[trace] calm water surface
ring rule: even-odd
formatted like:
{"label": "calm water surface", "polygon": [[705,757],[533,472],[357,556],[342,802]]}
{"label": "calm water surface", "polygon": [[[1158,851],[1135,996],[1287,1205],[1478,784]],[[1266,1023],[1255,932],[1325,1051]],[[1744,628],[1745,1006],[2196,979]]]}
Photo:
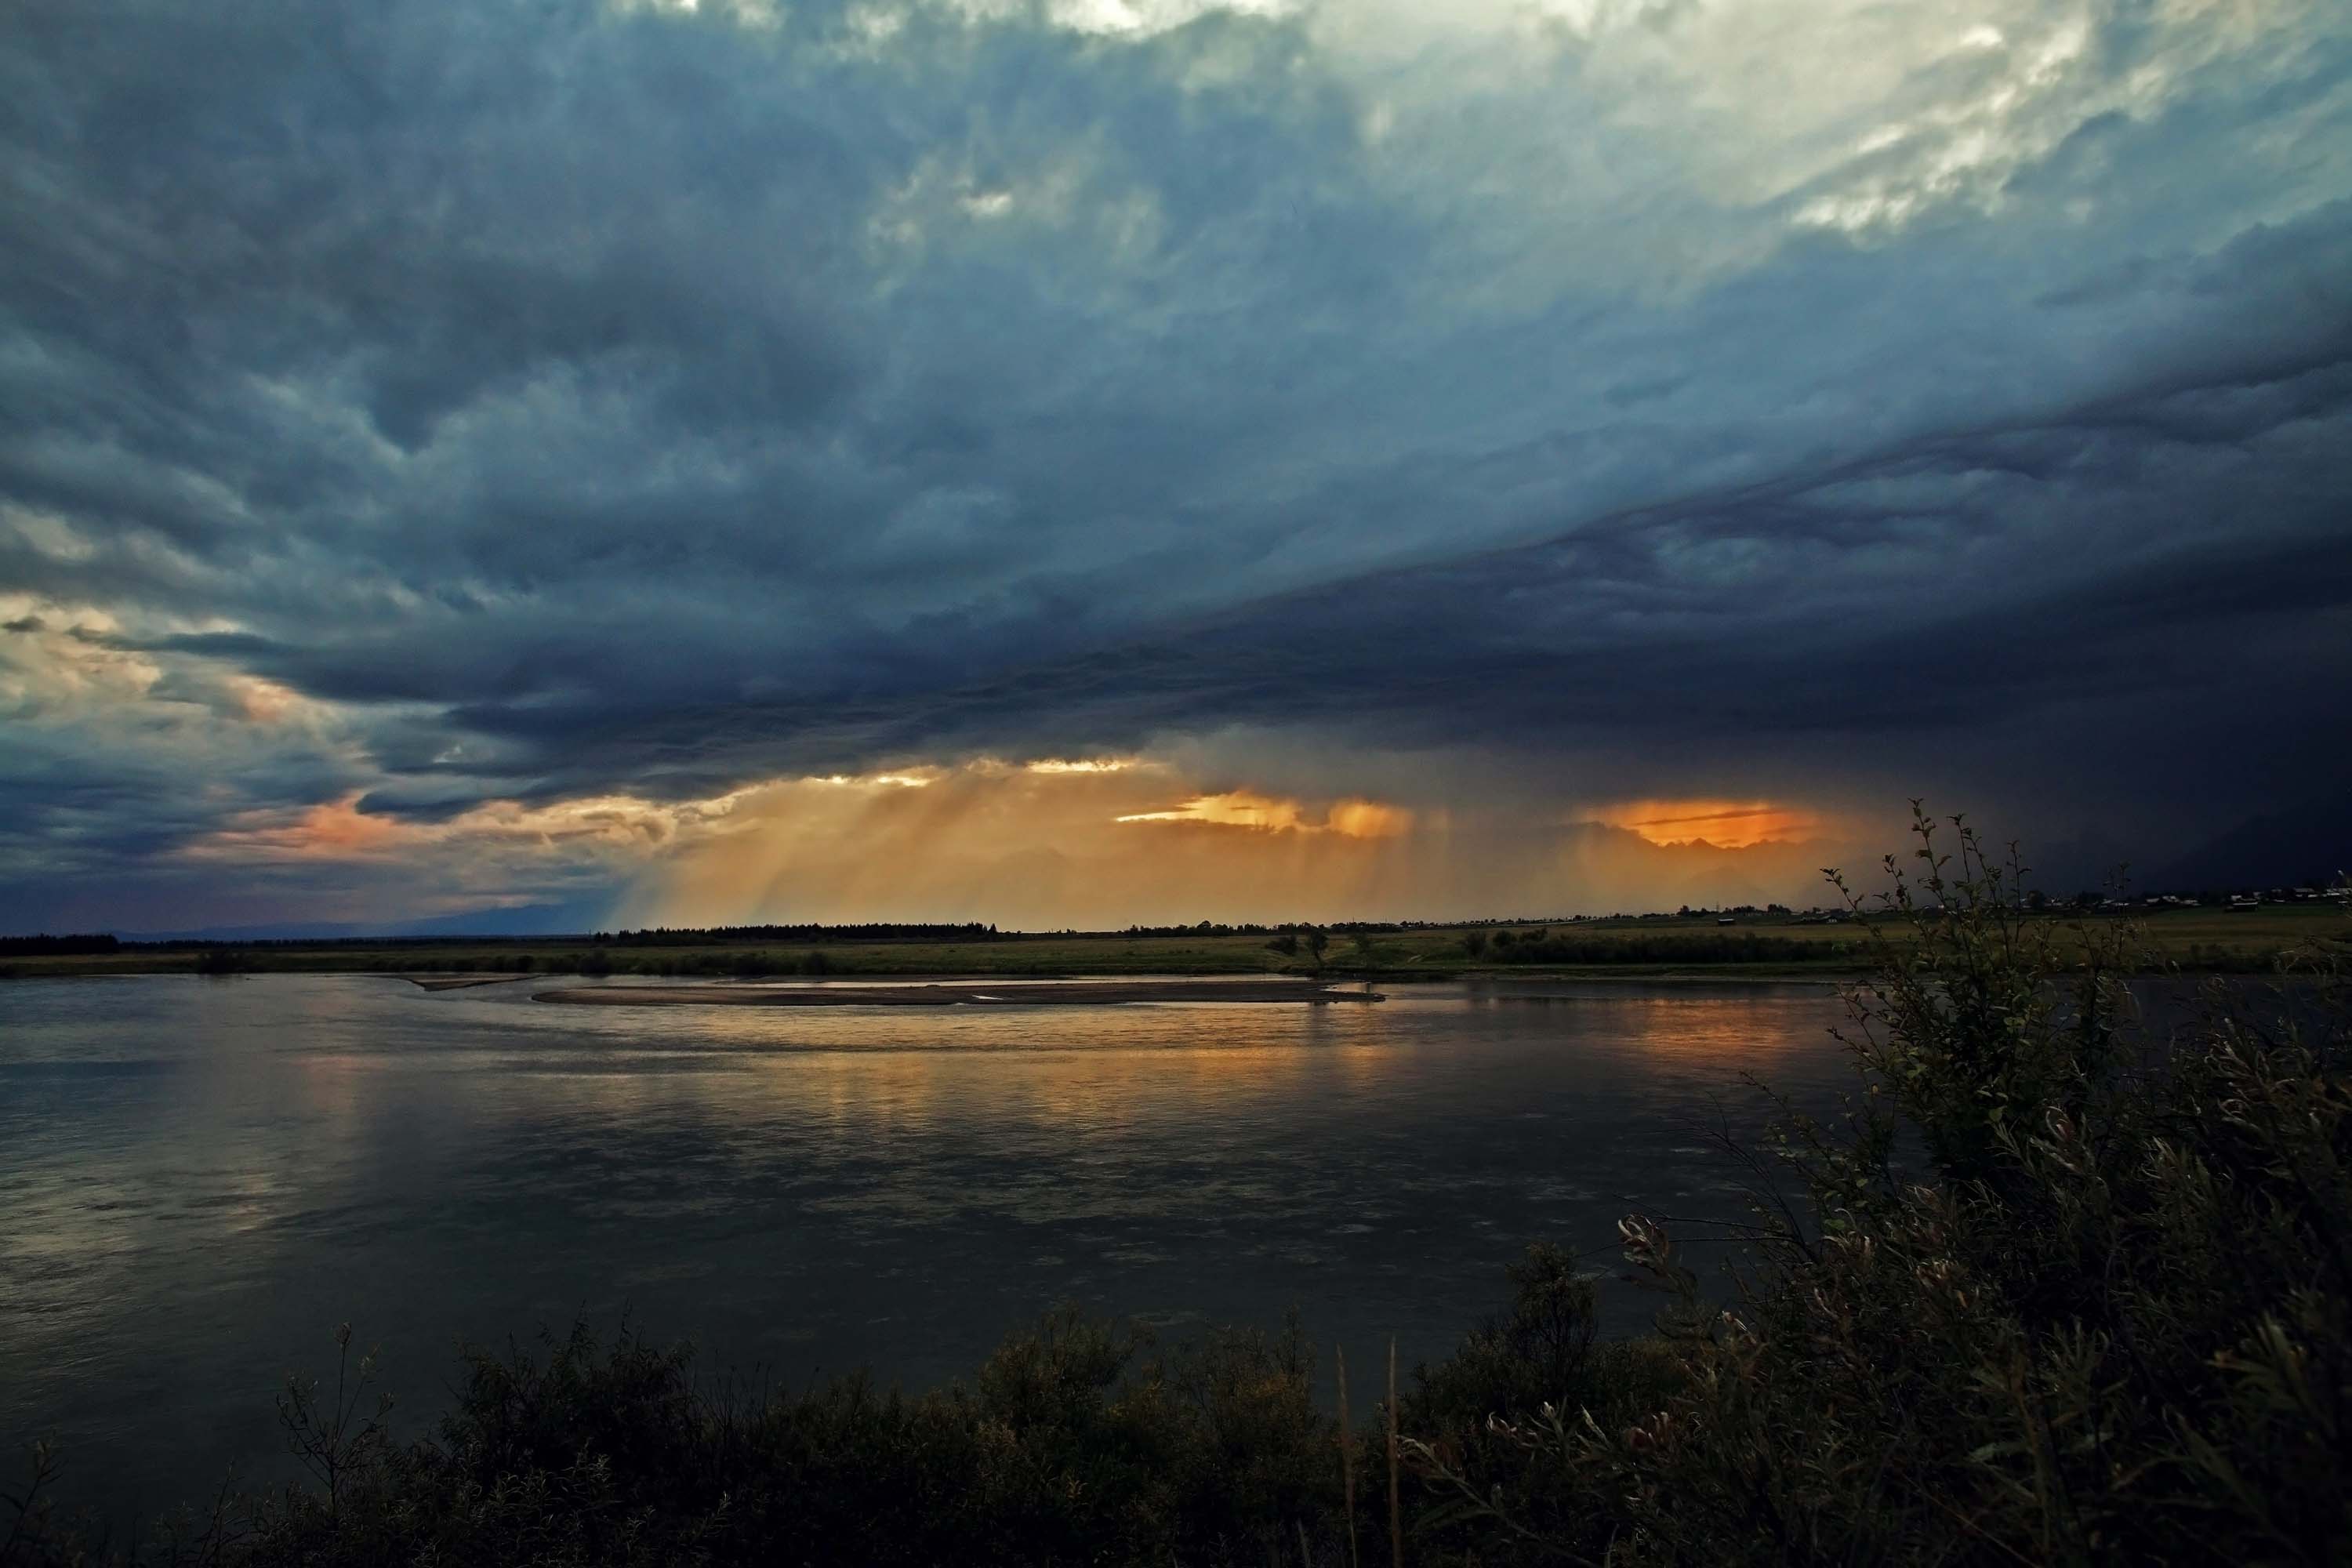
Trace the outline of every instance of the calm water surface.
{"label": "calm water surface", "polygon": [[[711,1366],[760,1366],[790,1380],[862,1365],[919,1385],[970,1370],[1002,1334],[1058,1300],[1163,1324],[1275,1321],[1296,1302],[1319,1342],[1360,1346],[1364,1367],[1393,1331],[1407,1359],[1440,1354],[1501,1298],[1500,1267],[1534,1238],[1601,1248],[1625,1211],[1737,1215],[1735,1177],[1696,1136],[1721,1113],[1756,1124],[1746,1069],[1819,1106],[1843,1080],[1825,1033],[1840,1005],[1819,987],[1563,985],[1404,989],[1380,1005],[1179,1005],[987,1010],[552,1007],[530,1002],[530,984],[433,994],[383,977],[21,981],[0,988],[0,1444],[54,1431],[65,1440],[73,1493],[117,1511],[152,1510],[216,1483],[223,1465],[271,1475],[278,1462],[270,1393],[292,1369],[328,1370],[337,1321],[380,1343],[411,1434],[444,1402],[454,1343],[629,1311],[660,1339],[693,1338]],[[1628,1286],[1602,1288],[1612,1330],[1641,1327],[1656,1303]]]}

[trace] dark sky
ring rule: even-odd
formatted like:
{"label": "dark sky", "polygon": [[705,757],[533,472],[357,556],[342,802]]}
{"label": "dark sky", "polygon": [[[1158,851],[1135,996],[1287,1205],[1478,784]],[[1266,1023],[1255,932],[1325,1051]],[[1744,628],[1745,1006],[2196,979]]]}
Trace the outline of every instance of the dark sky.
{"label": "dark sky", "polygon": [[[1559,0],[1462,5],[1114,0],[616,3],[16,0],[0,12],[0,926],[157,930],[247,921],[396,919],[541,901],[606,919],[973,915],[1129,917],[1479,910],[1483,889],[1558,910],[1788,885],[1786,868],[1692,881],[1635,822],[1768,820],[1774,837],[1871,849],[1916,794],[2045,844],[2183,847],[2263,809],[2344,791],[2352,696],[2352,23],[2339,1]],[[1023,764],[1118,759],[1116,775]]]}

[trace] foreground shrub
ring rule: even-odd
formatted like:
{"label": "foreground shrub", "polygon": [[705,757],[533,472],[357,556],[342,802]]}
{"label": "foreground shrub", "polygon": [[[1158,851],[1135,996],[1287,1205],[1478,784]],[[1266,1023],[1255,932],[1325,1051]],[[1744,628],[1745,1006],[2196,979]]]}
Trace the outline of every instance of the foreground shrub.
{"label": "foreground shrub", "polygon": [[[687,1352],[657,1347],[626,1328],[608,1343],[581,1326],[530,1351],[471,1352],[460,1396],[435,1440],[396,1447],[385,1438],[381,1405],[365,1416],[366,1365],[326,1396],[299,1385],[280,1405],[313,1482],[186,1522],[149,1553],[152,1561],[269,1563],[485,1563],[551,1564],[840,1563],[1263,1563],[1273,1550],[1293,1562],[1301,1539],[1329,1542],[1339,1489],[1334,1427],[1308,1396],[1311,1354],[1298,1333],[1219,1332],[1160,1354],[1146,1337],[1059,1310],[998,1349],[971,1384],[913,1398],[854,1377],[799,1394],[756,1397],[697,1384]],[[87,1548],[36,1505],[0,1536],[0,1562],[73,1562]]]}
{"label": "foreground shrub", "polygon": [[1661,1334],[1675,1363],[1664,1395],[1637,1420],[1566,1401],[1493,1426],[1526,1472],[1572,1477],[1573,1506],[1429,1443],[1418,1449],[1426,1477],[1490,1530],[1482,1561],[1600,1558],[1620,1563],[2342,1563],[2352,1558],[2352,1110],[2337,952],[2312,954],[2323,984],[2269,994],[2214,990],[2178,1031],[2149,1031],[2123,985],[2126,932],[2062,934],[2015,913],[2015,879],[1963,825],[1948,856],[1923,817],[1916,872],[1895,867],[1891,905],[1909,940],[1877,939],[1877,978],[1853,994],[1850,1045],[1862,1078],[1840,1125],[1790,1121],[1779,1152],[1810,1202],[1761,1201],[1762,1237],[1733,1310],[1708,1311],[1664,1228],[1637,1217],[1622,1226],[1627,1256],[1674,1295]]}

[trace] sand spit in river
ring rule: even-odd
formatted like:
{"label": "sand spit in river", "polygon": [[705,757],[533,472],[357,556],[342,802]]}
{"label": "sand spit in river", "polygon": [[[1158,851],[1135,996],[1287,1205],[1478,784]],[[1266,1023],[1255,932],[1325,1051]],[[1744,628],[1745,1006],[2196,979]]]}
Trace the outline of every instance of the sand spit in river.
{"label": "sand spit in river", "polygon": [[534,1001],[605,1005],[709,1005],[799,1006],[849,1005],[929,1006],[959,1005],[1108,1005],[1157,1002],[1299,1003],[1371,1002],[1384,999],[1365,990],[1340,991],[1309,981],[1174,981],[978,983],[783,986],[742,985],[577,987],[535,994]]}

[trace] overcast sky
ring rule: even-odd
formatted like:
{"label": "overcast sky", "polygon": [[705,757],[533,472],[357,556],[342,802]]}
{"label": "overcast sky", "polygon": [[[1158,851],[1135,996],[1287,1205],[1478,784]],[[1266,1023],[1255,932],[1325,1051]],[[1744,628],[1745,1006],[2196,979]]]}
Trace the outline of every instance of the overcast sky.
{"label": "overcast sky", "polygon": [[1787,888],[1828,848],[1874,851],[1911,795],[2034,839],[2176,845],[2345,784],[2352,669],[2352,18],[2339,0],[856,0],[13,2],[0,28],[0,926],[144,931],[253,921],[386,920],[543,902],[586,919],[1139,918],[1556,911]]}

